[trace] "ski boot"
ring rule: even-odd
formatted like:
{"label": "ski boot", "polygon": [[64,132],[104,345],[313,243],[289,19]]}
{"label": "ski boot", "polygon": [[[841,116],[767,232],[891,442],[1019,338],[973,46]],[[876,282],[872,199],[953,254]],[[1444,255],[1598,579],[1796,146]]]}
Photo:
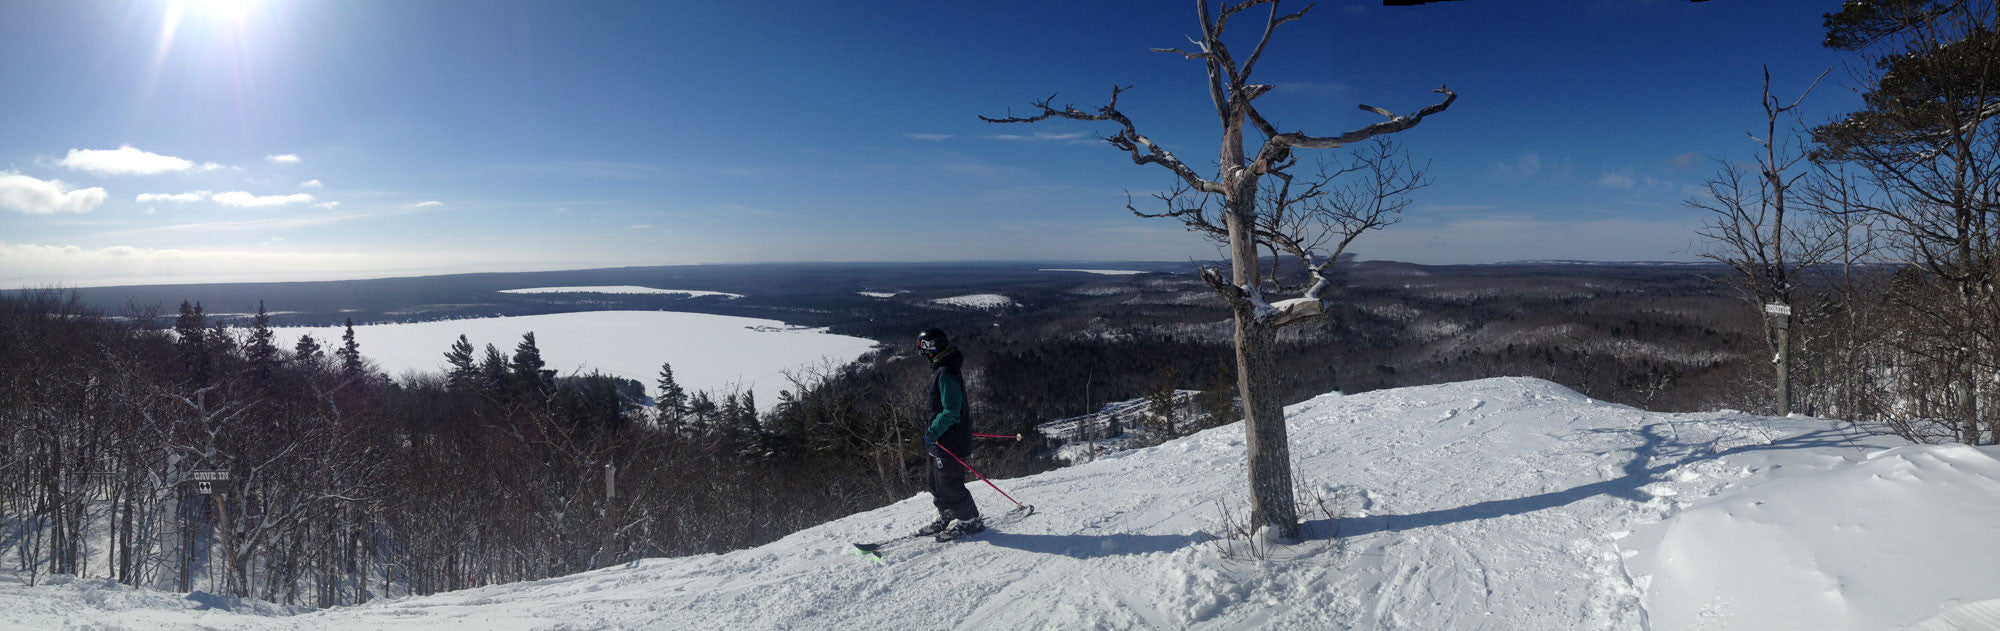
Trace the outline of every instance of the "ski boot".
{"label": "ski boot", "polygon": [[917,531],[914,535],[919,537],[936,535],[946,531],[951,524],[953,520],[945,516],[939,516],[936,520],[924,526]]}

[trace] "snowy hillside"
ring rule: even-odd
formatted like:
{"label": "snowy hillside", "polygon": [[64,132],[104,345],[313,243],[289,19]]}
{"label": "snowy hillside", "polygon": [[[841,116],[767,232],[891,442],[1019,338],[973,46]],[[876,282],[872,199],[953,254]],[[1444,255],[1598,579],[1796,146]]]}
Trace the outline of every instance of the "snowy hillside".
{"label": "snowy hillside", "polygon": [[[1241,427],[1231,426],[1042,475],[997,483],[1038,511],[1022,522],[951,545],[912,540],[876,563],[845,553],[849,542],[883,540],[912,531],[932,513],[927,495],[809,529],[766,546],[723,555],[647,560],[579,575],[288,616],[281,609],[118,587],[94,578],[35,588],[0,585],[0,627],[127,629],[601,629],[907,629],[1176,628],[1219,629],[1816,629],[1950,628],[2000,610],[1984,600],[2000,598],[2000,550],[1990,544],[2000,513],[2000,466],[1994,450],[1952,446],[1899,446],[1897,440],[1854,436],[1835,421],[1751,417],[1737,413],[1657,414],[1596,402],[1546,381],[1508,378],[1313,399],[1289,409],[1296,474],[1303,489],[1328,498],[1332,518],[1311,504],[1302,506],[1316,540],[1252,555],[1243,541],[1225,538],[1225,521],[1242,521],[1245,479]],[[975,482],[974,495],[990,515],[1011,507],[990,489]]]}

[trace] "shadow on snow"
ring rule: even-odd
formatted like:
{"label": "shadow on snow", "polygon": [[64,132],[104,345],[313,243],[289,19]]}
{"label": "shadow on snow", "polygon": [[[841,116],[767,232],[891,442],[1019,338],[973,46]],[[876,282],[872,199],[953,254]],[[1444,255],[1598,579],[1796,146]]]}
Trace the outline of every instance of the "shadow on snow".
{"label": "shadow on snow", "polygon": [[[1623,466],[1624,476],[1567,489],[1518,498],[1485,501],[1459,507],[1402,515],[1381,515],[1313,520],[1302,524],[1302,533],[1329,533],[1335,538],[1359,536],[1387,531],[1398,531],[1520,514],[1566,505],[1587,498],[1604,495],[1640,502],[1650,501],[1653,497],[1639,489],[1658,480],[1661,474],[1697,461],[1711,460],[1746,452],[1852,446],[1854,435],[1834,428],[1823,429],[1759,444],[1716,450],[1715,446],[1725,438],[1720,437],[1701,443],[1685,444],[1661,434],[1660,425],[1649,425],[1637,430],[1621,429],[1588,430],[1588,433],[1638,433],[1645,442],[1631,449],[1634,457]],[[1671,460],[1663,464],[1647,467],[1646,463],[1662,458]]]}
{"label": "shadow on snow", "polygon": [[1039,553],[1068,556],[1079,559],[1091,559],[1127,555],[1140,555],[1158,552],[1170,552],[1192,545],[1214,540],[1214,536],[1201,532],[1185,535],[1149,535],[1116,533],[1099,535],[1049,535],[990,532],[979,537],[994,546]]}

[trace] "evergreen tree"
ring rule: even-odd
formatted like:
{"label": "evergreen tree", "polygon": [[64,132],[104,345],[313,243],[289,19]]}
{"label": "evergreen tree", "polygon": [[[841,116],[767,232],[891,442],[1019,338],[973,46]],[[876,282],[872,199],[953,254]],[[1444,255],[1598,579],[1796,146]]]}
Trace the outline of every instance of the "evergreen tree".
{"label": "evergreen tree", "polygon": [[1164,371],[1158,383],[1145,394],[1146,405],[1149,416],[1146,423],[1153,432],[1155,439],[1162,441],[1179,437],[1182,429],[1176,421],[1178,406],[1175,385],[1178,373],[1174,368],[1168,367]]}
{"label": "evergreen tree", "polygon": [[515,379],[523,386],[526,391],[546,393],[554,379],[554,370],[544,370],[545,363],[536,344],[534,332],[527,332],[516,348],[510,368]]}
{"label": "evergreen tree", "polygon": [[688,428],[698,433],[704,431],[714,423],[718,410],[715,402],[706,391],[698,391],[692,397],[689,404],[689,411],[686,417]]}
{"label": "evergreen tree", "polygon": [[478,387],[480,374],[474,358],[474,348],[465,335],[461,334],[449,350],[444,355],[450,368],[448,375],[448,388],[454,391],[468,391]]}
{"label": "evergreen tree", "polygon": [[657,383],[659,395],[655,400],[655,406],[661,423],[669,428],[677,428],[688,412],[687,394],[675,378],[670,363],[663,363]]}
{"label": "evergreen tree", "polygon": [[741,397],[738,413],[739,417],[738,422],[749,435],[755,436],[761,433],[761,425],[753,391],[746,390]]}
{"label": "evergreen tree", "polygon": [[227,360],[237,354],[237,341],[232,330],[233,327],[224,322],[217,321],[210,328],[207,336],[204,341],[207,346],[211,364],[211,376],[219,377],[227,372],[222,369]]}
{"label": "evergreen tree", "polygon": [[335,352],[340,359],[342,375],[348,379],[355,379],[361,377],[365,374],[365,369],[355,336],[352,319],[346,319],[342,347]]}
{"label": "evergreen tree", "polygon": [[503,394],[511,390],[511,383],[507,361],[495,345],[488,343],[485,347],[482,359],[479,366],[479,383],[490,394],[498,395]]}
{"label": "evergreen tree", "polygon": [[253,384],[260,388],[268,385],[274,373],[277,360],[277,350],[274,344],[274,337],[269,327],[269,317],[261,300],[254,318],[250,337],[245,349],[245,355],[249,365],[250,375]]}
{"label": "evergreen tree", "polygon": [[175,355],[185,380],[194,387],[199,388],[209,386],[211,362],[207,344],[208,333],[205,326],[202,308],[199,303],[190,303],[184,299],[174,326],[177,337]]}
{"label": "evergreen tree", "polygon": [[312,369],[318,368],[324,360],[324,352],[319,342],[308,333],[301,335],[294,348],[294,361]]}

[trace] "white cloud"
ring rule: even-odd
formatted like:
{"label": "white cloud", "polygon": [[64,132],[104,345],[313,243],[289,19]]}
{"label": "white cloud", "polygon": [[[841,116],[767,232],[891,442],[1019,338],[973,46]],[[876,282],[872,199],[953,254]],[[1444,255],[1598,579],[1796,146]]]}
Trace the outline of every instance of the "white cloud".
{"label": "white cloud", "polygon": [[1494,210],[1495,206],[1482,204],[1423,204],[1410,209],[1414,213],[1450,213]]}
{"label": "white cloud", "polygon": [[413,208],[419,208],[438,207],[443,205],[443,202],[432,200],[417,203],[411,206]]}
{"label": "white cloud", "polygon": [[176,157],[152,153],[122,144],[118,150],[93,150],[73,149],[58,163],[73,170],[81,170],[103,175],[137,174],[142,175],[186,171],[196,167],[191,161]]}
{"label": "white cloud", "polygon": [[1525,179],[1533,178],[1543,172],[1544,163],[1537,152],[1521,152],[1513,163],[1496,161],[1488,167],[1488,176],[1508,178],[1515,177]]}
{"label": "white cloud", "polygon": [[1675,171],[1685,171],[1696,166],[1699,162],[1699,156],[1694,152],[1685,152],[1670,159],[1668,162],[1671,168]]}
{"label": "white cloud", "polygon": [[327,201],[313,205],[317,207],[325,209],[334,209],[340,206],[342,202],[336,201]]}
{"label": "white cloud", "polygon": [[301,162],[301,158],[295,154],[275,154],[273,155],[267,155],[264,159],[269,162],[276,164],[296,164]]}
{"label": "white cloud", "polygon": [[1596,182],[1601,186],[1609,188],[1628,189],[1633,188],[1636,184],[1634,174],[1630,168],[1615,172],[1604,172]]}
{"label": "white cloud", "polygon": [[991,139],[1014,141],[1042,141],[1075,140],[1084,138],[1085,134],[1081,132],[1055,133],[1038,131],[1031,135],[1003,134],[987,136]]}
{"label": "white cloud", "polygon": [[650,224],[635,224],[626,227],[627,230],[632,231],[641,231],[650,230],[653,226]]}
{"label": "white cloud", "polygon": [[9,171],[0,171],[0,208],[6,208],[29,214],[52,214],[61,212],[86,213],[103,203],[107,196],[106,190],[98,187],[74,190],[59,180],[42,180]]}
{"label": "white cloud", "polygon": [[210,197],[211,193],[205,190],[199,190],[180,194],[156,194],[152,193],[138,194],[135,201],[139,203],[149,203],[159,201],[168,201],[180,203],[187,203],[201,200]]}
{"label": "white cloud", "polygon": [[199,171],[206,172],[222,169],[225,166],[218,163],[212,162],[203,162],[198,168]]}
{"label": "white cloud", "polygon": [[955,136],[951,134],[931,133],[924,133],[906,132],[904,135],[909,138],[918,140],[935,141],[940,141],[949,139]]}
{"label": "white cloud", "polygon": [[324,188],[323,183],[317,179],[313,179],[300,183],[299,186],[303,188],[316,188],[314,189]]}
{"label": "white cloud", "polygon": [[1522,260],[1685,261],[1696,258],[1690,253],[1697,244],[1701,219],[1689,213],[1656,219],[1624,218],[1574,220],[1500,215],[1464,216],[1420,223],[1407,221],[1392,228],[1367,235],[1353,245],[1363,259],[1403,261],[1430,264],[1485,263]]}
{"label": "white cloud", "polygon": [[233,191],[215,194],[211,197],[216,203],[228,206],[243,207],[262,207],[281,206],[300,203],[311,203],[315,199],[312,195],[303,193],[287,195],[256,196],[244,191]]}
{"label": "white cloud", "polygon": [[388,270],[413,264],[438,264],[437,255],[383,255],[378,253],[245,250],[156,249],[118,245],[93,250],[77,246],[0,243],[0,286],[26,286],[56,282],[71,286],[156,283],[164,281],[206,281],[288,279],[328,275],[331,270],[363,275],[369,270]]}

